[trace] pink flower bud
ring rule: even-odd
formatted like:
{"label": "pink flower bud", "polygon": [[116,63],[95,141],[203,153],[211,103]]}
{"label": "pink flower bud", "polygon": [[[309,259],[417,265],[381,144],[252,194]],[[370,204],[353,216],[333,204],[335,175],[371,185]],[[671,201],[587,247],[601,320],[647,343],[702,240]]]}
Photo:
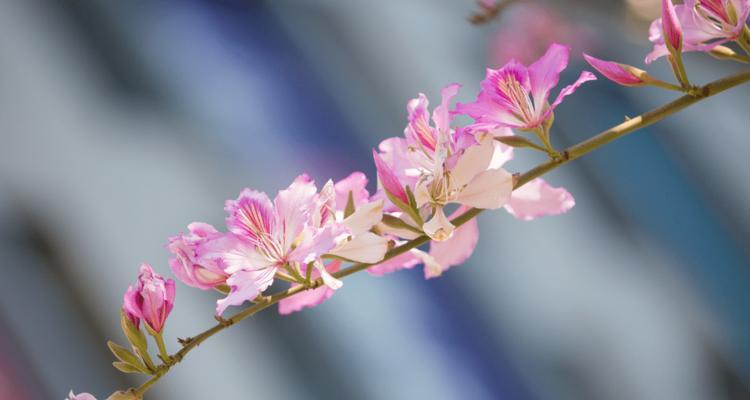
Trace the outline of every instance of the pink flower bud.
{"label": "pink flower bud", "polygon": [[92,395],[88,393],[81,393],[77,395],[72,392],[74,391],[71,390],[66,400],[96,400],[96,398]]}
{"label": "pink flower bud", "polygon": [[678,52],[682,51],[682,42],[683,34],[681,25],[676,13],[672,0],[662,0],[662,29],[665,43],[670,50]]}
{"label": "pink flower bud", "polygon": [[379,180],[385,191],[400,201],[404,204],[409,204],[408,196],[393,170],[389,167],[377,152],[373,148],[373,156]]}
{"label": "pink flower bud", "polygon": [[161,276],[155,273],[149,264],[143,264],[141,265],[137,283],[135,289],[130,285],[124,296],[124,303],[123,308],[127,316],[132,319],[141,320],[154,332],[160,333],[164,326],[167,317],[171,311],[174,303],[175,295],[175,285],[174,280],[170,279],[166,280]]}
{"label": "pink flower bud", "polygon": [[634,67],[610,61],[601,60],[584,53],[585,60],[595,69],[605,77],[618,84],[626,86],[634,86],[646,84],[645,82],[641,77],[645,72]]}

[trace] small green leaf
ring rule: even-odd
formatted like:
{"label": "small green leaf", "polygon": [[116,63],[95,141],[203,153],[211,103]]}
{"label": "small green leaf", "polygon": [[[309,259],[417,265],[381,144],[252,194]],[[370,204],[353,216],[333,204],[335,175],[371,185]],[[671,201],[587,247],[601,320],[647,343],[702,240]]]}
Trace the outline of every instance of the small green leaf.
{"label": "small green leaf", "polygon": [[107,344],[109,348],[116,358],[123,362],[134,365],[140,365],[141,363],[139,358],[134,354],[130,351],[123,347],[111,341],[108,341]]}
{"label": "small green leaf", "polygon": [[541,151],[546,151],[543,147],[527,139],[520,136],[503,136],[495,138],[495,140],[512,147],[520,148],[524,147],[531,148]]}
{"label": "small green leaf", "polygon": [[148,373],[144,371],[143,371],[132,365],[131,364],[119,361],[116,361],[111,364],[115,367],[115,368],[124,373]]}
{"label": "small green leaf", "polygon": [[147,342],[145,336],[139,328],[135,326],[129,318],[125,314],[125,312],[121,310],[121,325],[123,332],[131,345],[135,348],[141,349],[144,353],[147,349]]}
{"label": "small green leaf", "polygon": [[355,211],[355,207],[353,193],[352,191],[349,191],[348,196],[347,203],[344,212],[344,218],[346,218],[353,214]]}
{"label": "small green leaf", "polygon": [[399,218],[388,214],[384,214],[382,220],[384,224],[390,227],[398,229],[404,229],[420,234],[422,233],[422,231]]}

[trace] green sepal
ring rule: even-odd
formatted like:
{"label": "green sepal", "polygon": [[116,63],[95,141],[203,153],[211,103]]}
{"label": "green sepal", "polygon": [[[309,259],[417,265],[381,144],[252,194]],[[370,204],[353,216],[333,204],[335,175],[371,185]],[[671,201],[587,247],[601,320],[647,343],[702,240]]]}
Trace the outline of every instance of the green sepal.
{"label": "green sepal", "polygon": [[130,351],[123,347],[111,341],[108,341],[107,344],[110,350],[121,363],[127,365],[131,367],[136,371],[133,372],[149,373],[147,367],[142,363],[141,359]]}
{"label": "green sepal", "polygon": [[355,211],[355,205],[354,201],[353,192],[349,191],[348,195],[347,202],[344,212],[344,218],[346,218],[353,214]]}
{"label": "green sepal", "polygon": [[133,365],[128,363],[119,361],[116,361],[112,363],[112,364],[115,368],[124,373],[131,373],[148,374],[148,372],[140,369]]}
{"label": "green sepal", "polygon": [[524,148],[522,147],[532,148],[543,152],[547,152],[543,147],[535,143],[530,140],[520,136],[504,136],[500,137],[496,137],[495,140],[509,146],[516,148]]}
{"label": "green sepal", "polygon": [[132,323],[132,321],[126,316],[124,311],[121,310],[121,325],[123,332],[131,345],[135,348],[139,349],[143,352],[146,352],[148,347],[146,338],[142,331]]}
{"label": "green sepal", "polygon": [[422,231],[399,218],[388,214],[383,214],[382,220],[383,224],[393,228],[399,229],[403,229],[411,231],[420,234],[422,233]]}

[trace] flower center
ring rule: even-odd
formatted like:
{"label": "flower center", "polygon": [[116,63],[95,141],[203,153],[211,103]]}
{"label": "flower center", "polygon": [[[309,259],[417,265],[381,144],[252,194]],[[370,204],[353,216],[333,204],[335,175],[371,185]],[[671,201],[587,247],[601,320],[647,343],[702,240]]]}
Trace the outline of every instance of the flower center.
{"label": "flower center", "polygon": [[511,110],[515,117],[525,122],[530,123],[533,121],[535,113],[535,107],[527,92],[523,87],[514,74],[507,74],[504,78],[498,79],[496,85],[499,95],[511,106]]}

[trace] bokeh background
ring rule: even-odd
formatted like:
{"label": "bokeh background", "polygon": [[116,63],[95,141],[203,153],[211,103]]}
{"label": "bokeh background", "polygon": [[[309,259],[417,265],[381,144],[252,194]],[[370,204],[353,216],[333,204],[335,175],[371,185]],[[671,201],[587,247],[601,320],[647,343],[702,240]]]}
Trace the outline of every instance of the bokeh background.
{"label": "bokeh background", "polygon": [[[475,95],[486,66],[498,67],[512,56],[531,62],[554,40],[573,45],[571,66],[560,82],[571,82],[582,68],[580,51],[641,66],[648,49],[646,26],[659,12],[658,0],[601,1],[551,1],[514,5],[491,23],[475,27],[465,19],[479,7],[469,0],[276,0],[272,1],[188,0],[5,0],[0,3],[0,373],[0,399],[61,399],[70,389],[93,392],[100,398],[142,380],[116,372],[104,341],[110,338],[123,342],[117,319],[123,293],[144,260],[168,276],[166,238],[196,219],[223,226],[223,202],[247,186],[275,193],[304,170],[321,182],[359,169],[373,176],[369,148],[404,131],[406,101],[422,91],[435,100],[444,83],[463,82],[462,101]],[[281,318],[274,310],[250,319],[204,344],[149,393],[151,399],[620,399],[689,400],[750,398],[750,211],[748,107],[750,86],[725,93],[552,173],[548,180],[573,192],[578,205],[566,215],[525,223],[501,211],[480,216],[481,240],[472,260],[428,282],[417,269],[380,277],[354,275],[330,301],[312,310]],[[623,88],[602,80],[586,85],[558,109],[553,141],[561,148],[676,96],[659,90]],[[168,345],[175,350],[177,336],[188,336],[211,326],[215,296],[178,283],[177,304],[167,326]],[[702,55],[688,55],[688,71],[694,82],[707,82],[742,67]],[[520,151],[509,168],[520,172],[541,161],[537,155]],[[670,77],[665,61],[649,68],[656,76]]]}

